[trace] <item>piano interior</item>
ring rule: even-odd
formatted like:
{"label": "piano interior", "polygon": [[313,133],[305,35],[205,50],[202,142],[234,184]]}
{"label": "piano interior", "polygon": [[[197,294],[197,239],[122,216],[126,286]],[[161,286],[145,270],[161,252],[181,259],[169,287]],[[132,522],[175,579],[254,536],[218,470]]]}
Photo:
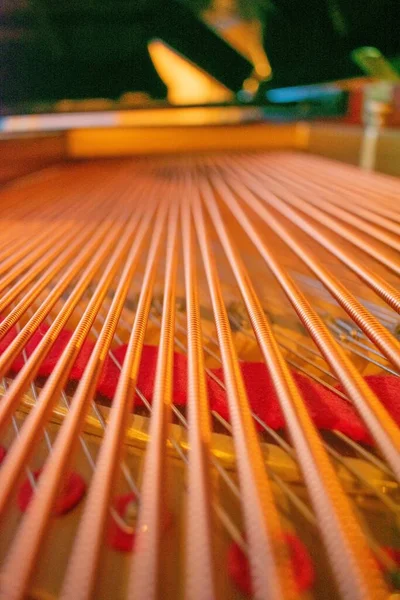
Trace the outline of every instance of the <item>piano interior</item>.
{"label": "piano interior", "polygon": [[[400,598],[400,259],[400,94],[396,66],[400,52],[390,62],[378,49],[364,48],[359,57],[364,73],[337,73],[334,84],[304,79],[305,86],[287,87],[285,77],[268,80],[269,57],[253,36],[250,56],[243,56],[243,32],[259,31],[247,14],[241,21],[239,8],[234,28],[205,39],[223,50],[238,66],[222,76],[214,61],[192,70],[200,51],[193,49],[187,65],[181,64],[188,35],[171,34],[170,47],[153,45],[149,55],[169,91],[169,102],[145,100],[135,92],[129,102],[60,96],[56,103],[8,99],[2,106],[0,188],[0,600],[166,599],[389,599]],[[198,41],[209,32],[203,21],[219,27],[217,1],[200,22],[178,4],[183,16],[196,21]],[[256,55],[258,64],[232,101],[232,90]],[[192,87],[179,105],[180,85],[192,80]],[[176,79],[166,76],[162,65],[176,68]],[[43,2],[43,15],[58,18]]]}

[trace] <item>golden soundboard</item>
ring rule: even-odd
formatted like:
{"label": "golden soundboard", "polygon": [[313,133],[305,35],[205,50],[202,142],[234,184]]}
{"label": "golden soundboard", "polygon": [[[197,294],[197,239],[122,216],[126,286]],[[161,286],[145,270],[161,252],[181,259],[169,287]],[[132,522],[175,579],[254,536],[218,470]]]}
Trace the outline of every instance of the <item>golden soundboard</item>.
{"label": "golden soundboard", "polygon": [[[400,449],[399,370],[400,180],[305,151],[304,125],[291,126],[214,127],[212,137],[206,128],[176,131],[177,154],[169,135],[143,130],[135,151],[128,132],[71,131],[61,153],[58,136],[42,137],[44,161],[4,184],[0,194],[0,368],[1,386],[0,419],[0,599],[188,599],[396,599],[400,594]],[[3,141],[4,148],[29,159],[29,139]]]}

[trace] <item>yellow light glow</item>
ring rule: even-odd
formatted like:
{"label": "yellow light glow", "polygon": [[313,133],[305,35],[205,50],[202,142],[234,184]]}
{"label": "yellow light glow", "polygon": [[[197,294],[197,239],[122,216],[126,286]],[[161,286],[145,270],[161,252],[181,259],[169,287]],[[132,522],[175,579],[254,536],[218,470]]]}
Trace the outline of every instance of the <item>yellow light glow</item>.
{"label": "yellow light glow", "polygon": [[243,85],[243,89],[248,92],[252,94],[254,94],[258,91],[259,84],[257,80],[253,78],[249,78],[244,81]]}
{"label": "yellow light glow", "polygon": [[272,73],[271,67],[263,46],[263,35],[261,23],[257,20],[244,20],[238,16],[234,3],[230,0],[214,0],[212,7],[206,11],[203,15],[204,20],[217,30],[222,37],[239,52],[253,63],[257,76],[261,79],[265,79],[270,77]]}
{"label": "yellow light glow", "polygon": [[202,104],[224,102],[232,100],[232,93],[226,88],[207,74],[172,50],[161,41],[155,40],[150,42],[148,47],[151,58],[156,69],[161,78],[168,87],[168,99],[171,104]]}
{"label": "yellow light glow", "polygon": [[258,21],[245,21],[238,19],[231,25],[221,28],[220,33],[229,43],[252,62],[259,77],[266,78],[271,75],[271,67],[263,48],[261,26]]}

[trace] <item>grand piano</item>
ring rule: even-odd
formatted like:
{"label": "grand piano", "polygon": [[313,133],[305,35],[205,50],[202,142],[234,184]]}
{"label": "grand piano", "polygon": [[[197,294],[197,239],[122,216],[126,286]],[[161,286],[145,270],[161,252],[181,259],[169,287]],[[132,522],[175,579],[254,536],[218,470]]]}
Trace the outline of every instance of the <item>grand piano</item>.
{"label": "grand piano", "polygon": [[400,164],[399,5],[393,1],[221,1],[52,2],[48,0],[5,0],[0,7],[0,293],[0,600],[95,599],[173,600],[254,599],[395,600],[400,595],[400,235]]}

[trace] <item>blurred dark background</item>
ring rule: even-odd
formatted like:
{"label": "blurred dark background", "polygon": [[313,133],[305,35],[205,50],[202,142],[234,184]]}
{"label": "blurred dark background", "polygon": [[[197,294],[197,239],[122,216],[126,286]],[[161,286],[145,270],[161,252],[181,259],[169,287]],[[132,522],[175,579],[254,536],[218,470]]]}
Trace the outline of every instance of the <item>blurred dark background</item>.
{"label": "blurred dark background", "polygon": [[259,23],[260,38],[273,70],[273,78],[261,88],[300,85],[355,77],[361,73],[350,57],[351,51],[358,46],[375,46],[396,65],[400,57],[400,0],[240,0],[91,0],[1,0],[0,5],[0,106],[8,108],[26,103],[55,101],[64,98],[117,98],[126,92],[145,92],[149,98],[163,100],[168,90],[154,68],[147,45],[152,38],[158,38],[236,92],[252,70],[252,65],[240,55],[234,52],[204,24],[205,20],[212,24],[223,36],[223,28],[233,19]]}

